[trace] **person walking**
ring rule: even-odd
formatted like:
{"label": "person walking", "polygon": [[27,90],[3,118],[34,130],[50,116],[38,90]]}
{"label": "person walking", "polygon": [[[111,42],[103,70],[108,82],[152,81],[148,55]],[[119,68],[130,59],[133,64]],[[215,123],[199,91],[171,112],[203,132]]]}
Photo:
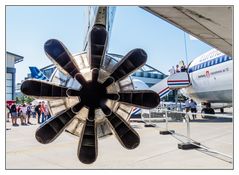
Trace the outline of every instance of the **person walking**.
{"label": "person walking", "polygon": [[[197,113],[197,103],[192,99],[191,98],[190,103],[191,113]],[[193,120],[197,119],[196,118],[196,114],[192,114]]]}

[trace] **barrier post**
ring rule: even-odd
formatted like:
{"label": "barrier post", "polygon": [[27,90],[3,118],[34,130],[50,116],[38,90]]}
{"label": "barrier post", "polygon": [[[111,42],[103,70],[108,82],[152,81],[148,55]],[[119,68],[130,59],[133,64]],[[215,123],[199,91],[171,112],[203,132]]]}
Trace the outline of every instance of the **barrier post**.
{"label": "barrier post", "polygon": [[167,135],[175,133],[175,131],[173,130],[168,130],[168,112],[169,111],[165,110],[165,116],[166,126],[166,130],[158,132],[162,135]]}
{"label": "barrier post", "polygon": [[146,124],[143,126],[148,127],[156,127],[156,124],[153,124],[151,121],[151,113],[149,109],[149,114],[148,123],[144,123]]}
{"label": "barrier post", "polygon": [[191,142],[190,129],[190,117],[188,113],[185,114],[187,125],[187,134],[188,142]]}
{"label": "barrier post", "polygon": [[185,115],[185,116],[187,124],[187,137],[188,141],[186,143],[182,143],[178,144],[178,148],[184,150],[193,149],[200,148],[200,143],[196,142],[192,142],[191,138],[190,127],[190,117],[187,111]]}

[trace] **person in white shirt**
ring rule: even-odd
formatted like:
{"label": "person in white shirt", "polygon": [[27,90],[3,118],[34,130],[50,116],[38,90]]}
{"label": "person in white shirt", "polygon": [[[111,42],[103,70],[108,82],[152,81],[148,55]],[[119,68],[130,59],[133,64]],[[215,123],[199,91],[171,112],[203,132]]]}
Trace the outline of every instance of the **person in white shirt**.
{"label": "person in white shirt", "polygon": [[27,118],[27,108],[26,104],[23,104],[20,110],[21,112],[21,125],[28,125],[26,124]]}
{"label": "person in white shirt", "polygon": [[176,65],[176,73],[179,73],[180,72],[179,65]]}
{"label": "person in white shirt", "polygon": [[[191,112],[193,113],[197,113],[197,103],[192,99],[190,100],[190,104]],[[192,114],[193,120],[194,119],[196,118],[196,114]]]}
{"label": "person in white shirt", "polygon": [[173,65],[171,69],[169,69],[170,75],[175,74],[175,69]]}
{"label": "person in white shirt", "polygon": [[185,101],[185,106],[186,112],[189,112],[190,108],[190,104],[189,99]]}

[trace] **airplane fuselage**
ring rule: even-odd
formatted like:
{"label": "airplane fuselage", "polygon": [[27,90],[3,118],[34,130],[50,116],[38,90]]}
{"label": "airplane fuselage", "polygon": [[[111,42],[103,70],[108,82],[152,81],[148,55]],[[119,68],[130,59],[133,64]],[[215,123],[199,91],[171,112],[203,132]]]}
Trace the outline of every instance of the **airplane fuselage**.
{"label": "airplane fuselage", "polygon": [[194,99],[198,102],[219,103],[232,103],[232,99],[233,77],[233,62],[232,58],[222,53],[215,49],[213,49],[193,60],[189,66],[188,71],[191,84],[192,85],[188,87],[181,90],[182,93],[186,96]]}

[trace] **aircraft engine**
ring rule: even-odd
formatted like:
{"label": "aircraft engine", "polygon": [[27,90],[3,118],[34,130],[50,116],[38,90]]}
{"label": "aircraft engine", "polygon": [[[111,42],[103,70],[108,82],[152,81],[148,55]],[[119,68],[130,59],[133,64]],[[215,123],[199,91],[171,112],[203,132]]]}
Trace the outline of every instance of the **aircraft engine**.
{"label": "aircraft engine", "polygon": [[160,99],[158,94],[149,90],[133,90],[133,84],[129,75],[144,65],[147,59],[147,55],[143,49],[135,49],[131,51],[118,62],[106,56],[107,40],[107,32],[104,26],[100,25],[94,25],[89,35],[89,49],[87,53],[72,55],[60,41],[55,39],[50,39],[45,43],[44,48],[46,54],[52,62],[56,65],[57,69],[53,74],[49,82],[42,80],[31,79],[23,82],[21,88],[22,93],[35,98],[47,100],[52,117],[41,125],[36,131],[35,136],[38,141],[43,144],[51,143],[54,140],[65,130],[69,133],[79,137],[79,141],[77,155],[79,159],[82,163],[88,164],[92,163],[96,160],[98,152],[98,138],[109,135],[112,131],[122,145],[128,149],[134,149],[139,145],[140,141],[139,135],[130,125],[128,121],[132,108],[136,107],[148,109],[156,107],[159,103]]}

